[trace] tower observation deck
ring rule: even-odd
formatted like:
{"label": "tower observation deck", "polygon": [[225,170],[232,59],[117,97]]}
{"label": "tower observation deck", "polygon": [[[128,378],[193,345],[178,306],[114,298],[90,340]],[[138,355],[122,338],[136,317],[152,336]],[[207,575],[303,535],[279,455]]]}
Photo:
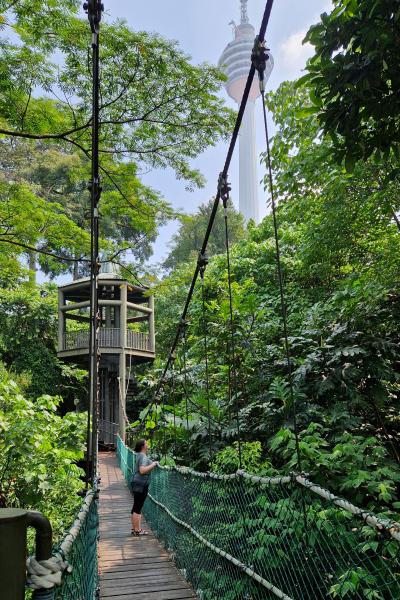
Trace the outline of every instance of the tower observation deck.
{"label": "tower observation deck", "polygon": [[[255,101],[260,94],[258,80],[255,76],[246,109],[243,116],[239,139],[239,209],[247,223],[251,218],[255,223],[259,223],[259,210],[257,164],[255,120]],[[234,24],[234,39],[226,47],[219,61],[219,66],[228,77],[225,86],[229,96],[239,104],[242,98],[251,64],[251,55],[255,38],[255,29],[249,22],[247,11],[247,0],[241,0],[241,21],[238,27]],[[270,53],[265,72],[265,81],[267,81],[272,71],[274,63]]]}

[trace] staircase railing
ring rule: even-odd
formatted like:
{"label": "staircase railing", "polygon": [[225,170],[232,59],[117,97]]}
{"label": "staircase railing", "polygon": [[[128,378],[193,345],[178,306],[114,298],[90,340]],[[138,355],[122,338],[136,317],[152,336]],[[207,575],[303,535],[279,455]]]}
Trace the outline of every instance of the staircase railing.
{"label": "staircase railing", "polygon": [[[187,468],[163,467],[152,472],[149,499],[145,505],[145,516],[153,530],[174,558],[177,565],[191,582],[200,598],[207,600],[265,599],[282,598],[288,600],[395,600],[400,598],[400,525],[362,510],[298,475],[270,478],[253,476],[243,472],[226,475],[199,473]],[[118,439],[118,459],[125,477],[130,480],[134,454]]]}

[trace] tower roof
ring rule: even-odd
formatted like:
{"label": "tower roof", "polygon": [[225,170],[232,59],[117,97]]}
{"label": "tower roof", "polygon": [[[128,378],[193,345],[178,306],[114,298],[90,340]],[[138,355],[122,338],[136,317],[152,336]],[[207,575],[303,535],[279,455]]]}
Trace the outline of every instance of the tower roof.
{"label": "tower roof", "polygon": [[[239,26],[234,26],[234,39],[226,47],[219,61],[219,66],[228,78],[225,84],[226,89],[228,93],[238,104],[241,100],[251,63],[251,55],[254,44],[255,34],[255,30],[253,26],[249,21],[247,6],[248,0],[240,0],[241,10],[241,20]],[[250,94],[249,99],[254,101],[259,96],[260,92],[258,83],[255,77]],[[269,52],[269,59],[267,63],[265,75],[265,80],[267,80],[273,68],[274,61],[272,56]]]}

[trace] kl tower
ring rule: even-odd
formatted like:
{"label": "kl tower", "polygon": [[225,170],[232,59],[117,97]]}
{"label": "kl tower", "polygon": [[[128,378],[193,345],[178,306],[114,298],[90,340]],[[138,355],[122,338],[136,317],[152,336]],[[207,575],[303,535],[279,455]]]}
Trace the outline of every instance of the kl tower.
{"label": "kl tower", "polygon": [[[251,219],[257,224],[259,220],[259,209],[256,144],[255,123],[255,101],[260,94],[257,74],[253,82],[246,108],[244,113],[239,136],[239,210],[244,217],[246,223]],[[242,98],[251,64],[251,56],[255,38],[255,29],[249,22],[247,11],[247,0],[241,0],[241,22],[237,27],[233,21],[234,29],[234,40],[227,45],[219,61],[219,66],[228,78],[225,84],[228,95],[240,105]],[[265,74],[265,82],[267,81],[273,68],[273,59],[270,52],[266,67]]]}

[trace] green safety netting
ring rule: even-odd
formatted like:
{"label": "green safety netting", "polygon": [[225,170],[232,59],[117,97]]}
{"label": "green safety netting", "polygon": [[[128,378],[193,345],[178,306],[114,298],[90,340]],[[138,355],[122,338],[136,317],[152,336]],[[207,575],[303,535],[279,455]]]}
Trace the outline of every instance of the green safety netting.
{"label": "green safety netting", "polygon": [[[87,492],[75,521],[63,540],[53,548],[51,560],[33,564],[31,557],[28,561],[28,581],[29,587],[33,588],[33,599],[44,600],[96,600],[98,588],[98,508],[97,493],[95,489]],[[54,586],[54,582],[58,577],[62,578]]]}
{"label": "green safety netting", "polygon": [[[400,600],[400,525],[364,512],[347,502],[314,485],[301,476],[262,478],[240,473],[228,476],[198,473],[186,468],[160,468],[152,473],[149,499],[145,506],[145,517],[202,600],[270,599],[315,600],[336,598],[348,600]],[[120,465],[127,480],[131,477],[134,454],[119,441],[118,454]]]}
{"label": "green safety netting", "polygon": [[59,546],[55,548],[55,552],[62,551],[71,569],[69,573],[65,572],[62,579],[62,585],[56,588],[54,600],[95,600],[98,586],[98,504],[96,491],[91,491],[86,497],[76,520],[68,535]]}

